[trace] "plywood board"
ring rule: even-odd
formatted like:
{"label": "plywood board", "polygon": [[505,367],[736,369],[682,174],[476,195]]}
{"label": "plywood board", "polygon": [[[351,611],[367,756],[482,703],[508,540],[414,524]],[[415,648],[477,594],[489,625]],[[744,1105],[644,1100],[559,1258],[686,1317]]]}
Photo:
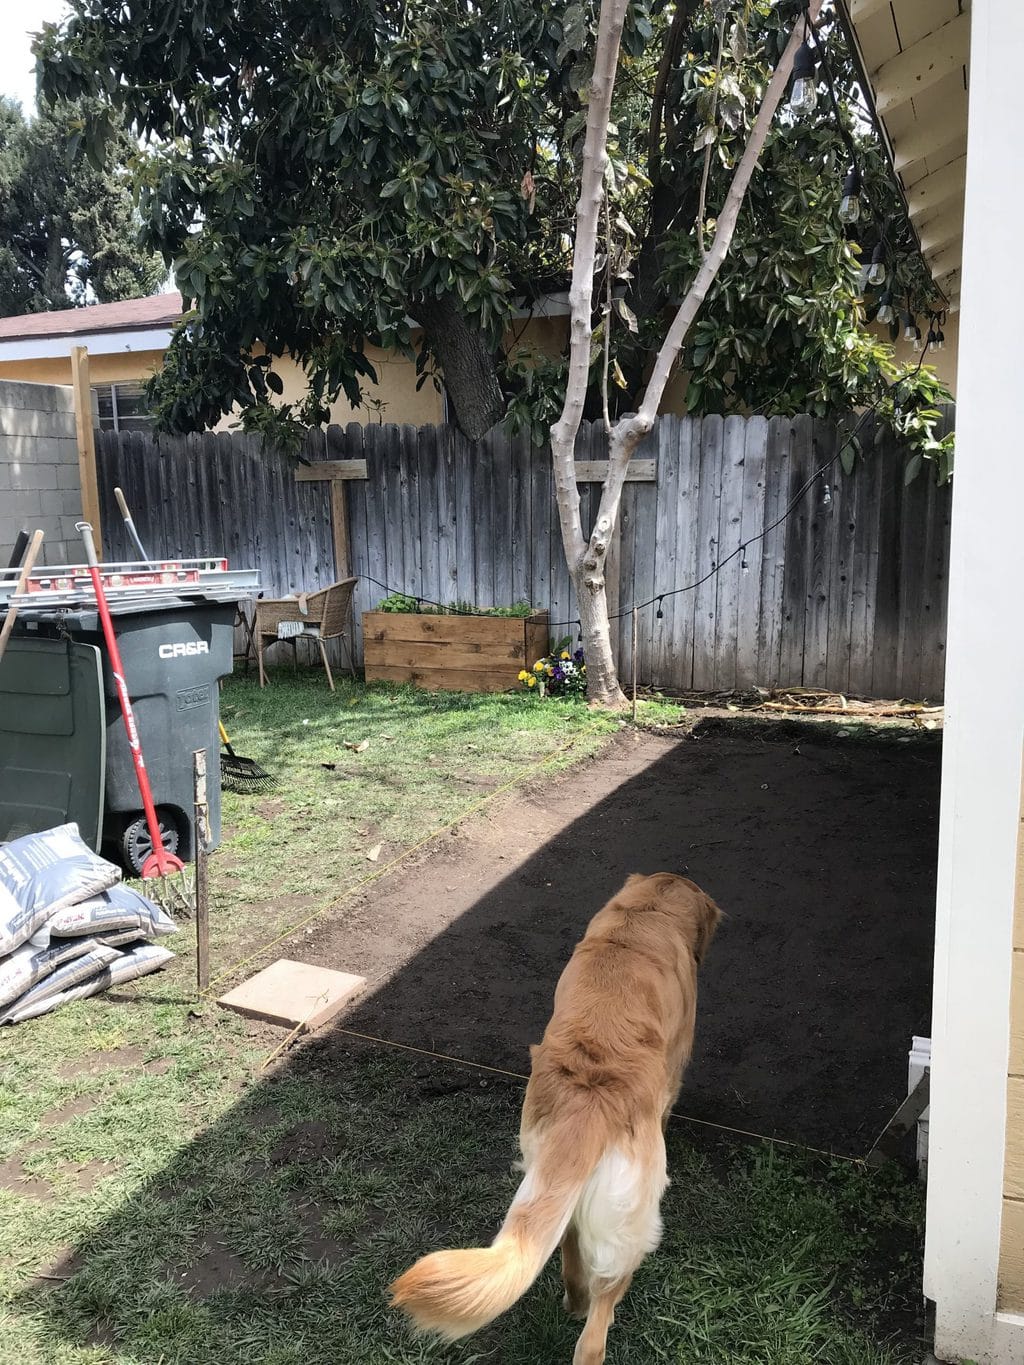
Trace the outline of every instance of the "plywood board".
{"label": "plywood board", "polygon": [[366,979],[360,976],[286,959],[280,959],[219,998],[217,1004],[248,1017],[293,1029],[301,1025],[313,1031],[335,1016],[365,989]]}

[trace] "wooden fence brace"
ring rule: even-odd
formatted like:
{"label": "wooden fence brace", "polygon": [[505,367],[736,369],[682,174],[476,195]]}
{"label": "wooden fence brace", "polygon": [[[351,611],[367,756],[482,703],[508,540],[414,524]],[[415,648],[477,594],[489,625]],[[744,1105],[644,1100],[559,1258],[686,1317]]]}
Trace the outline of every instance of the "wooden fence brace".
{"label": "wooden fence brace", "polygon": [[200,993],[206,991],[210,984],[209,943],[208,859],[210,838],[207,775],[207,753],[204,748],[193,752],[194,801],[194,836],[197,966],[197,985]]}

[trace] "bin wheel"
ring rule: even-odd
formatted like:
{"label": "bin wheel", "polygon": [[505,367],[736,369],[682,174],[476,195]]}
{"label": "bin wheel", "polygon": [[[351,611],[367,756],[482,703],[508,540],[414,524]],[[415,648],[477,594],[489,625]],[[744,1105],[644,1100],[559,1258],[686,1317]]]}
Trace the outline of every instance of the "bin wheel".
{"label": "bin wheel", "polygon": [[[153,851],[153,844],[144,814],[140,814],[126,824],[120,838],[119,851],[126,869],[135,876],[139,876],[146,860]],[[179,825],[174,815],[165,808],[157,808],[157,816],[162,840],[167,853],[177,853],[181,841]]]}

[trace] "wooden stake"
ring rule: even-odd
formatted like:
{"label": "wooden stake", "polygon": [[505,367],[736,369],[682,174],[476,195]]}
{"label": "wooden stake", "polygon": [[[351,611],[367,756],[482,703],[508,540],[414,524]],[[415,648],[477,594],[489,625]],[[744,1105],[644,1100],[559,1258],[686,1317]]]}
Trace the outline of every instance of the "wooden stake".
{"label": "wooden stake", "polygon": [[43,529],[37,529],[33,537],[23,560],[16,588],[8,604],[8,610],[0,634],[0,659],[3,658],[18,613],[22,598],[25,594],[27,581],[34,565],[44,536]]}
{"label": "wooden stake", "polygon": [[632,610],[632,719],[635,725],[637,718],[637,664],[638,610],[635,605]]}
{"label": "wooden stake", "polygon": [[102,533],[90,381],[88,352],[85,346],[74,346],[71,351],[72,378],[83,517],[92,527],[98,560],[103,560]]}
{"label": "wooden stake", "polygon": [[202,749],[194,752],[194,842],[196,902],[197,968],[197,982],[199,991],[204,992],[210,985],[209,955],[208,851],[210,839],[207,782],[207,752]]}

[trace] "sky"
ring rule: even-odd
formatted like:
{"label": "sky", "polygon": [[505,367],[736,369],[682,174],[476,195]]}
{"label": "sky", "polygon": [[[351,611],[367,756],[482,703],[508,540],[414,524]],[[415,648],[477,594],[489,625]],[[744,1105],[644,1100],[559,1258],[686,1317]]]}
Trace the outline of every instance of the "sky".
{"label": "sky", "polygon": [[35,85],[34,62],[31,50],[32,34],[38,31],[44,23],[58,20],[65,11],[64,0],[10,0],[3,6],[7,13],[0,21],[0,93],[19,101],[27,115],[35,112]]}

